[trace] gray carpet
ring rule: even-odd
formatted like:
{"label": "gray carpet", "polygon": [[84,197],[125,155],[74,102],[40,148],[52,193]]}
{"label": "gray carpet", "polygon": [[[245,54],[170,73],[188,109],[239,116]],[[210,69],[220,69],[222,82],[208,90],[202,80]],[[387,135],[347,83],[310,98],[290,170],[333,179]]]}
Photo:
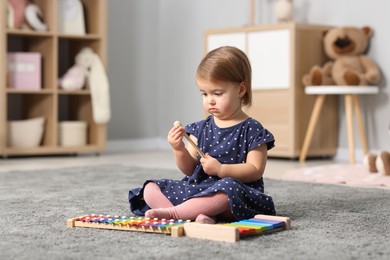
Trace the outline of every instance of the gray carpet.
{"label": "gray carpet", "polygon": [[139,186],[147,178],[181,178],[180,172],[171,170],[133,168],[118,165],[38,171],[0,173],[0,259],[226,259],[390,259],[390,190],[368,189],[272,180],[265,179],[266,192],[274,197],[278,215],[291,217],[293,230],[259,236],[248,237],[234,244],[186,238],[173,238],[167,235],[80,228],[66,228],[66,219],[86,214],[99,213],[115,215],[129,214],[127,198],[128,189]]}

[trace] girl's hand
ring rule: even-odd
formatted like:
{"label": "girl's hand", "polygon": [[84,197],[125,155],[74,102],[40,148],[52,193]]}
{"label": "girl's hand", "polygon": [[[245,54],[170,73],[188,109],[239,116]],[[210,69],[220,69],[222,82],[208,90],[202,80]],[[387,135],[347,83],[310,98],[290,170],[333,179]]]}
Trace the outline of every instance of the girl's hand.
{"label": "girl's hand", "polygon": [[179,150],[185,148],[185,145],[182,139],[185,129],[181,126],[175,126],[173,127],[172,127],[168,134],[168,135],[167,139],[169,143],[174,150]]}
{"label": "girl's hand", "polygon": [[205,157],[200,159],[201,164],[205,172],[206,173],[211,176],[218,176],[218,175],[220,172],[222,164],[216,159],[212,157],[208,154],[206,154]]}

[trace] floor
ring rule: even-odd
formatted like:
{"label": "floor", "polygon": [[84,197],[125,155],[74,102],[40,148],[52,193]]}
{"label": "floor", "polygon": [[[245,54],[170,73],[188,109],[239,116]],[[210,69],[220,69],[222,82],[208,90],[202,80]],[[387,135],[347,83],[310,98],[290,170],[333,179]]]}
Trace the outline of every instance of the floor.
{"label": "floor", "polygon": [[[133,166],[159,168],[177,169],[173,158],[172,152],[168,150],[155,150],[135,151],[118,150],[114,151],[108,151],[99,155],[84,154],[73,156],[59,156],[37,157],[14,158],[0,159],[0,172],[24,170],[29,170],[50,169],[79,166],[110,164],[119,164]],[[312,160],[301,163],[299,161],[290,159],[278,159],[270,158],[268,161],[265,176],[269,178],[282,179],[284,173],[288,170],[294,169],[302,167],[321,165],[332,164],[336,161],[328,159]]]}

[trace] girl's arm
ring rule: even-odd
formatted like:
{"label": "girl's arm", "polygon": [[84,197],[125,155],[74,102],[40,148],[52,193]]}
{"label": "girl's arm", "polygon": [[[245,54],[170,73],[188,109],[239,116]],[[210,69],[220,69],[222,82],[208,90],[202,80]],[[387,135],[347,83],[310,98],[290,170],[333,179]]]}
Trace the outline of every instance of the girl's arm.
{"label": "girl's arm", "polygon": [[212,157],[207,154],[205,158],[201,158],[202,167],[207,174],[220,177],[220,178],[231,177],[241,181],[245,183],[253,182],[259,180],[263,175],[265,169],[267,158],[267,148],[266,144],[265,144],[252,150],[248,153],[246,163],[232,164],[222,164],[216,159]]}
{"label": "girl's arm", "polygon": [[[192,175],[193,172],[197,164],[197,155],[195,151],[190,145],[187,150],[183,141],[184,128],[180,126],[175,126],[168,132],[168,141],[172,147],[175,159],[176,164],[183,173],[188,176]],[[196,144],[196,140],[191,136],[194,141]]]}

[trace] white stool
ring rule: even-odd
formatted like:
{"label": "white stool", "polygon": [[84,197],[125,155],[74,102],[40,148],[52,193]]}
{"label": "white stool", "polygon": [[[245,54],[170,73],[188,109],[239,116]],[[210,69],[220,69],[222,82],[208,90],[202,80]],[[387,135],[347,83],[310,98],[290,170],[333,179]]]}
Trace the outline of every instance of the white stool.
{"label": "white stool", "polygon": [[368,151],[366,136],[363,122],[360,101],[358,95],[369,94],[377,94],[380,89],[376,86],[307,86],[305,89],[305,93],[309,95],[318,95],[316,99],[307,130],[299,159],[301,162],[305,161],[307,154],[316,125],[325,99],[326,95],[344,95],[345,105],[345,110],[347,123],[349,154],[350,163],[354,165],[355,161],[354,134],[353,127],[353,108],[354,108],[361,140],[363,152],[367,155]]}

